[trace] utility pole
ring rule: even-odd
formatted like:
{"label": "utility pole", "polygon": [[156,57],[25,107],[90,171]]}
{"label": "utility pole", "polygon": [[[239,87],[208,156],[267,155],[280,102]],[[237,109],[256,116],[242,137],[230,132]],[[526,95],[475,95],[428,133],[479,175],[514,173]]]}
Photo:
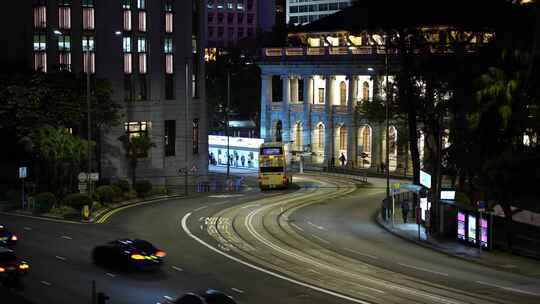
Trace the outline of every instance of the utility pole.
{"label": "utility pole", "polygon": [[88,184],[87,186],[89,195],[91,198],[93,190],[92,185],[91,174],[92,170],[91,165],[92,165],[91,146],[91,119],[90,108],[91,108],[90,104],[91,100],[90,91],[90,84],[91,62],[90,57],[91,55],[89,42],[88,42],[85,50],[86,56],[86,87],[87,93],[86,91],[87,111],[87,149],[88,167],[88,171],[87,180]]}
{"label": "utility pole", "polygon": [[390,194],[389,171],[389,100],[391,92],[389,86],[389,58],[388,54],[389,48],[389,37],[388,32],[385,36],[385,52],[386,86],[385,111],[386,129],[386,133],[385,137],[386,137],[385,143],[386,147],[386,162],[385,166],[386,174],[386,197],[388,198]]}
{"label": "utility pole", "polygon": [[185,126],[185,168],[184,177],[185,175],[184,184],[184,192],[185,196],[188,196],[188,172],[189,168],[188,149],[188,139],[190,138],[189,133],[189,104],[190,98],[189,93],[190,95],[189,84],[190,80],[189,73],[189,57],[186,57],[185,68],[185,117],[184,122]]}
{"label": "utility pole", "polygon": [[228,66],[227,69],[227,105],[225,109],[226,126],[225,127],[227,139],[227,171],[226,173],[227,179],[230,175],[230,155],[229,128],[229,117],[230,97],[230,66]]}

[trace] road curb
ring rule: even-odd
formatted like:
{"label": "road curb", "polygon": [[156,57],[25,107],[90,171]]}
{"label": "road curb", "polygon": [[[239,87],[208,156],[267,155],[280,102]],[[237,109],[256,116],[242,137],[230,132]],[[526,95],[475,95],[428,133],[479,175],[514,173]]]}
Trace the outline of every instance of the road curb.
{"label": "road curb", "polygon": [[446,255],[450,257],[456,258],[476,264],[482,266],[496,270],[514,274],[517,274],[533,278],[538,278],[538,276],[533,275],[525,273],[508,268],[498,266],[492,263],[482,261],[478,259],[450,252],[440,247],[425,241],[420,241],[416,239],[410,238],[399,233],[395,231],[390,227],[383,222],[380,212],[379,212],[374,215],[375,220],[379,226],[396,236],[402,239],[415,244],[423,247]]}

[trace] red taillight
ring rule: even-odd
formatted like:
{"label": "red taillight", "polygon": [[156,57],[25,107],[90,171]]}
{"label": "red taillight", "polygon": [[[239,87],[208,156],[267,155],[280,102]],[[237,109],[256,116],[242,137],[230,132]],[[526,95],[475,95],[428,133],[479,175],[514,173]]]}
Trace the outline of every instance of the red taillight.
{"label": "red taillight", "polygon": [[13,241],[17,241],[18,239],[16,235],[12,235],[11,240]]}
{"label": "red taillight", "polygon": [[166,256],[166,252],[160,250],[156,252],[155,255],[155,256],[160,257],[164,257]]}

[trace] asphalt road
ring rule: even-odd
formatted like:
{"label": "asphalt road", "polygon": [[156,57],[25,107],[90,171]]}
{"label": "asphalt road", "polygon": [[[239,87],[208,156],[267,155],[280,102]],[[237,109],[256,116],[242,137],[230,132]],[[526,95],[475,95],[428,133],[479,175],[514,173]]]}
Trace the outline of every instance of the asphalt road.
{"label": "asphalt road", "polygon": [[[239,303],[510,303],[538,303],[540,299],[540,280],[498,271],[436,253],[394,237],[375,224],[373,217],[383,195],[382,181],[373,180],[375,187],[359,189],[353,182],[306,176],[295,178],[301,190],[225,195],[209,195],[187,199],[175,199],[127,209],[117,213],[104,224],[72,224],[20,217],[0,215],[0,223],[6,224],[21,236],[16,253],[31,263],[31,274],[24,279],[24,289],[18,292],[37,304],[90,303],[91,280],[96,280],[98,291],[104,291],[111,299],[108,303],[156,303],[164,295],[175,296],[188,291],[210,288],[222,290],[234,296]],[[113,239],[126,237],[147,239],[168,253],[163,269],[157,273],[123,273],[96,267],[91,263],[90,254],[93,247]]]}

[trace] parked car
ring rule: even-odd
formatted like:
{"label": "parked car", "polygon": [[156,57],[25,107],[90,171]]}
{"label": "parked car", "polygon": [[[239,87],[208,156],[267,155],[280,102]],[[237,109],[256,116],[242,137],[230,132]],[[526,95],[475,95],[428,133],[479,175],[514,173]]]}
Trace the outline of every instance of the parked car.
{"label": "parked car", "polygon": [[164,297],[164,301],[160,304],[237,304],[232,297],[220,291],[212,289],[207,290],[202,292],[190,292],[183,295],[175,299],[168,297]]}
{"label": "parked car", "polygon": [[136,239],[122,239],[118,240],[115,240],[103,245],[98,246],[93,250],[92,257],[96,265],[112,267],[128,270],[157,270],[163,263],[163,259],[166,255],[165,251],[159,249],[149,242],[144,240]]}
{"label": "parked car", "polygon": [[8,230],[6,226],[2,225],[0,225],[0,246],[5,247],[13,248],[16,244],[18,240],[18,237],[12,232]]}

